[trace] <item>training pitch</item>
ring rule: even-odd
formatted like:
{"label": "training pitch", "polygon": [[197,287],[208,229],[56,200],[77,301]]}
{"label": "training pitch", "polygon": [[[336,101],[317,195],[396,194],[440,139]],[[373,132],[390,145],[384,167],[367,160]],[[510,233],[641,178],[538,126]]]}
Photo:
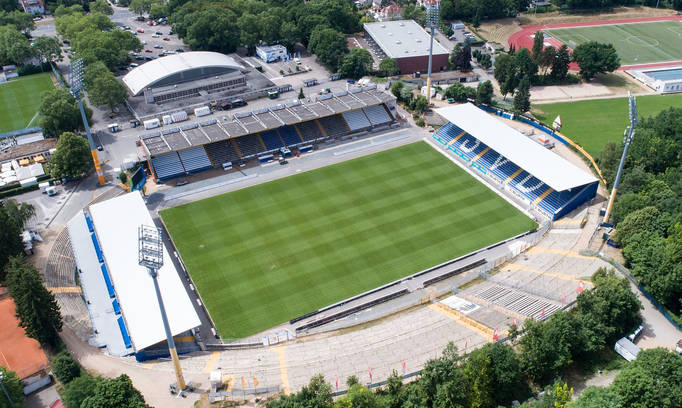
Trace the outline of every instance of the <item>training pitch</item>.
{"label": "training pitch", "polygon": [[[614,98],[610,99],[604,99],[533,105],[533,115],[546,124],[552,124],[557,115],[561,115],[562,125],[561,132],[579,144],[596,159],[608,141],[618,142],[622,141],[625,128],[629,125],[628,106],[628,98]],[[654,116],[663,110],[674,106],[678,107],[682,106],[682,94],[675,94],[671,95],[649,95],[636,97],[639,118]]]}
{"label": "training pitch", "polygon": [[680,50],[680,43],[682,39],[682,21],[657,21],[656,22],[598,25],[577,27],[544,29],[545,32],[573,49],[578,45],[590,41],[595,41],[614,44],[623,66],[660,62],[677,61],[682,60],[682,54]]}
{"label": "training pitch", "polygon": [[268,329],[291,319],[534,228],[538,225],[496,194],[423,141],[161,211],[161,215],[222,338],[241,338]]}
{"label": "training pitch", "polygon": [[0,83],[0,133],[34,126],[38,126],[38,113],[43,93],[53,88],[53,84],[49,73],[42,73],[16,78],[4,83]]}

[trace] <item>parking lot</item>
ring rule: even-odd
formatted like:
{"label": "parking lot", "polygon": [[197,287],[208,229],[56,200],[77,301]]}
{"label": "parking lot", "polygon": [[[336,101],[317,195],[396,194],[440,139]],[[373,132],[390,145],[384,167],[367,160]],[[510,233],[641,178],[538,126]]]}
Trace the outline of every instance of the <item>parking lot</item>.
{"label": "parking lot", "polygon": [[123,29],[130,31],[137,36],[142,45],[142,50],[138,53],[131,53],[132,62],[131,67],[143,64],[148,61],[166,55],[187,51],[187,49],[177,35],[173,33],[171,26],[157,23],[152,23],[152,20],[138,21],[136,15],[131,15],[122,21],[117,19],[116,24]]}

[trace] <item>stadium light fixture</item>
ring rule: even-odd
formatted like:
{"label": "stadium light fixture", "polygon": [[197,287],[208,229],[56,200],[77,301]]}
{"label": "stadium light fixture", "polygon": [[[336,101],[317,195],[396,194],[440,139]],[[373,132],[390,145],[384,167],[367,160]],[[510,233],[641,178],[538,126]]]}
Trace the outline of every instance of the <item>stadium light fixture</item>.
{"label": "stadium light fixture", "polygon": [[429,106],[431,102],[431,87],[432,65],[432,61],[433,45],[435,30],[440,24],[440,0],[428,0],[425,2],[426,14],[426,26],[430,28],[430,44],[428,62],[427,87],[427,99]]}
{"label": "stadium light fixture", "polygon": [[145,267],[148,271],[153,280],[157,299],[164,327],[170,354],[173,362],[178,387],[181,391],[187,388],[183,375],[174,341],[170,329],[166,312],[158,283],[158,271],[163,265],[163,251],[162,230],[154,226],[140,225],[138,231],[138,264]]}
{"label": "stadium light fixture", "polygon": [[71,92],[78,102],[83,122],[90,148],[95,168],[100,185],[104,185],[106,183],[98,156],[96,148],[82,102],[81,93],[84,88],[84,66],[82,57],[72,61],[70,67],[70,78]]}

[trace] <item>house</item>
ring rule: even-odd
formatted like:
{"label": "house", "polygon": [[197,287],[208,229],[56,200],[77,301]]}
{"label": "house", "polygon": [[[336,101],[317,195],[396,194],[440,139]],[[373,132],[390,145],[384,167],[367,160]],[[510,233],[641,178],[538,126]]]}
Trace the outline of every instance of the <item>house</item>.
{"label": "house", "polygon": [[385,7],[378,12],[375,16],[377,20],[381,21],[394,20],[402,18],[402,7],[395,4],[390,5]]}
{"label": "house", "polygon": [[45,14],[45,8],[43,0],[20,0],[20,4],[21,4],[25,12],[35,15],[40,15]]}

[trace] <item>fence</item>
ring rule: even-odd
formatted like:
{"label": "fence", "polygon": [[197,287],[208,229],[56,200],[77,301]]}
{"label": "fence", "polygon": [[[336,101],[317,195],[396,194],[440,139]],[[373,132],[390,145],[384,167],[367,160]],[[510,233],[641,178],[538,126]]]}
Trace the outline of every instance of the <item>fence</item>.
{"label": "fence", "polygon": [[508,119],[519,121],[534,127],[543,132],[553,137],[564,145],[572,147],[584,156],[591,164],[597,173],[602,182],[606,185],[607,183],[602,174],[600,169],[591,155],[587,152],[578,144],[571,140],[571,139],[547,126],[535,119],[530,118],[497,108],[484,105],[478,105],[479,108],[486,111]]}
{"label": "fence", "polygon": [[53,73],[59,82],[62,88],[67,88],[67,87],[62,77],[60,72],[56,69],[56,65],[52,62],[51,61],[50,65]]}

